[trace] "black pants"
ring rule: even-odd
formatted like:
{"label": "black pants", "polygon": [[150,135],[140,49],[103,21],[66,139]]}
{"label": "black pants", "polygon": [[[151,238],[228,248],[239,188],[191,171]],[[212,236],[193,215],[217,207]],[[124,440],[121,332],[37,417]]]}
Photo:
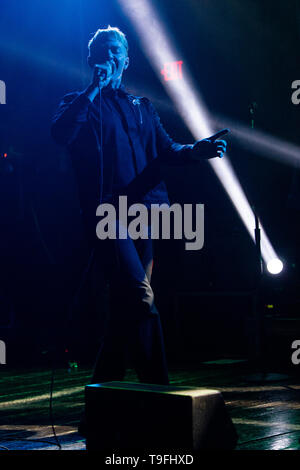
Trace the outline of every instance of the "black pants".
{"label": "black pants", "polygon": [[168,375],[162,330],[159,314],[155,306],[153,292],[150,285],[153,259],[152,242],[151,238],[134,240],[129,237],[125,239],[110,239],[97,241],[96,257],[95,261],[103,266],[110,282],[110,314],[107,330],[100,347],[93,374],[92,383],[98,383],[106,381],[118,381],[124,378],[129,363],[134,367],[140,381],[144,383],[168,384]]}

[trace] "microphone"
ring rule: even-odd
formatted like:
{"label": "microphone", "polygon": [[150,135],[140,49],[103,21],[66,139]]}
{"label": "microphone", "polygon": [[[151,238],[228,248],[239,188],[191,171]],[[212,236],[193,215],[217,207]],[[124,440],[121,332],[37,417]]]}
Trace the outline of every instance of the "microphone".
{"label": "microphone", "polygon": [[105,63],[101,64],[94,64],[94,69],[97,69],[98,77],[103,80],[106,81],[110,75],[111,76],[114,75],[114,74],[116,70],[116,65],[114,61],[106,61]]}
{"label": "microphone", "polygon": [[258,107],[258,105],[255,101],[251,103],[250,103],[248,107],[250,114],[252,114],[253,115]]}
{"label": "microphone", "polygon": [[255,114],[258,107],[258,105],[255,101],[249,104],[248,108],[250,114],[251,122],[251,126],[252,130],[254,128],[254,124]]}

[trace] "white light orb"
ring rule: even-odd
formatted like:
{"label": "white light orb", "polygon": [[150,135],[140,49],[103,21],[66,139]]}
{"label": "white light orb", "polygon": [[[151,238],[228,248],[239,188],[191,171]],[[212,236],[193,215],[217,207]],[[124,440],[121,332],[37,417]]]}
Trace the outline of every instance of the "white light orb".
{"label": "white light orb", "polygon": [[272,274],[278,274],[282,271],[283,267],[283,264],[281,260],[277,258],[274,258],[269,261],[268,260],[267,267],[268,271]]}

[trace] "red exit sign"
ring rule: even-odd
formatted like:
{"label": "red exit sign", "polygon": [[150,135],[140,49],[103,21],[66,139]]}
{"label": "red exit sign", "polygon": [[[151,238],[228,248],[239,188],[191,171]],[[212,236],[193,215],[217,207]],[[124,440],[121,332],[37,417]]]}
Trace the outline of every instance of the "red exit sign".
{"label": "red exit sign", "polygon": [[182,79],[182,67],[183,61],[172,61],[174,62],[169,62],[164,64],[164,68],[161,71],[165,81]]}

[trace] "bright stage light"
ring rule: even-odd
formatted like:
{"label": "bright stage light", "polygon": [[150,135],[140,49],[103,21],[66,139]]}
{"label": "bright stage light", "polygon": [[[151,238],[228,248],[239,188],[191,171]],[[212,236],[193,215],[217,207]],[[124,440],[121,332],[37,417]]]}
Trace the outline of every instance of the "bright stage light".
{"label": "bright stage light", "polygon": [[[185,66],[181,73],[180,80],[165,80],[161,72],[165,64],[178,63],[178,55],[168,39],[168,35],[162,25],[156,12],[148,0],[118,0],[125,13],[131,20],[140,38],[144,51],[169,95],[175,104],[182,118],[185,122],[196,140],[202,139],[214,133],[220,129],[214,129],[209,125],[212,121],[204,103]],[[255,240],[255,217],[228,158],[208,160],[235,207],[253,240]],[[265,263],[278,258],[262,226],[260,226],[261,238],[261,253]]]}
{"label": "bright stage light", "polygon": [[277,258],[273,258],[275,259],[271,259],[267,264],[267,267],[268,271],[272,274],[278,274],[282,271],[283,267],[283,263]]}

